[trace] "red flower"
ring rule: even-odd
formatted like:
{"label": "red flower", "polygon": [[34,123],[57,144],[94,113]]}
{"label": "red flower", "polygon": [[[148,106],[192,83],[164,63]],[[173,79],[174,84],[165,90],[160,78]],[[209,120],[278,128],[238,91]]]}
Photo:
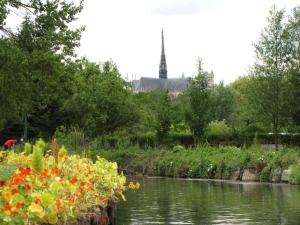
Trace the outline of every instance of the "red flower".
{"label": "red flower", "polygon": [[29,191],[31,188],[32,187],[28,184],[26,184],[23,188]]}
{"label": "red flower", "polygon": [[0,181],[0,187],[3,187],[5,185],[5,181]]}
{"label": "red flower", "polygon": [[12,179],[11,185],[12,184],[13,185],[17,185],[25,181],[26,180],[22,177],[18,176],[14,176]]}
{"label": "red flower", "polygon": [[21,173],[21,175],[25,176],[30,175],[30,173],[31,169],[29,168],[24,168],[21,166],[20,165],[19,170]]}
{"label": "red flower", "polygon": [[70,183],[74,184],[79,180],[76,178],[72,178],[71,180],[70,178]]}
{"label": "red flower", "polygon": [[11,211],[12,210],[12,206],[8,205],[5,205],[3,209],[5,211]]}
{"label": "red flower", "polygon": [[52,173],[56,176],[60,176],[59,172],[57,168],[53,167],[51,170],[51,174]]}
{"label": "red flower", "polygon": [[15,187],[14,190],[13,188],[11,192],[13,196],[15,194],[18,193],[18,191]]}

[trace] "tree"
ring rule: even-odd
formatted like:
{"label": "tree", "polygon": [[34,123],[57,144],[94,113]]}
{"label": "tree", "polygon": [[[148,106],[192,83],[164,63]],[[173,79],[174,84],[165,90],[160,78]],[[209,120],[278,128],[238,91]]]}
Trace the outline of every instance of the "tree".
{"label": "tree", "polygon": [[292,51],[291,58],[292,56],[290,75],[288,79],[288,89],[290,94],[286,100],[288,104],[294,107],[289,107],[292,118],[292,121],[295,127],[300,125],[300,103],[299,105],[300,99],[300,6],[293,8],[292,13],[289,17],[287,28],[288,33],[289,41],[292,46]]}
{"label": "tree", "polygon": [[65,101],[63,109],[66,114],[69,115],[68,126],[77,126],[83,129],[85,133],[91,137],[99,136],[113,133],[119,129],[129,126],[137,120],[137,115],[128,84],[121,77],[115,64],[111,62],[107,62],[100,64],[92,63],[84,59],[76,64],[78,67],[72,85],[72,95]]}
{"label": "tree", "polygon": [[186,112],[186,120],[194,136],[196,141],[199,142],[204,136],[204,132],[208,124],[211,120],[211,90],[209,89],[207,80],[204,72],[202,68],[201,59],[198,62],[198,74],[194,79],[190,80],[188,88],[186,93],[189,98],[189,107]]}
{"label": "tree", "polygon": [[232,116],[234,108],[234,96],[231,89],[226,86],[225,87],[223,82],[222,81],[219,85],[215,85],[213,89],[212,88],[211,98],[212,106],[211,111],[213,119],[214,120],[220,121],[225,120],[229,122],[232,120]]}
{"label": "tree", "polygon": [[273,7],[268,18],[268,25],[262,32],[257,44],[255,44],[256,62],[253,68],[253,73],[252,78],[256,88],[253,94],[252,103],[257,113],[266,124],[270,124],[273,132],[276,149],[278,149],[278,135],[282,125],[286,119],[285,90],[286,90],[285,81],[290,68],[290,60],[291,46],[288,40],[288,33],[284,22],[285,14],[283,10],[278,11]]}
{"label": "tree", "polygon": [[[68,68],[71,63],[71,59],[75,56],[74,51],[75,47],[79,46],[80,35],[83,29],[82,27],[73,30],[69,26],[76,18],[77,14],[82,10],[82,2],[77,5],[64,0],[58,0],[48,1],[36,0],[24,1],[6,0],[1,2],[0,7],[0,30],[5,34],[1,38],[0,49],[10,52],[15,52],[10,57],[3,61],[0,81],[8,87],[3,90],[3,96],[11,102],[15,102],[16,104],[10,104],[4,100],[0,106],[0,111],[13,112],[14,119],[21,121],[24,119],[26,125],[28,119],[32,127],[39,126],[39,132],[50,135],[59,123],[56,118],[62,118],[59,109],[62,105],[62,100],[68,93],[68,83],[72,74],[68,74]],[[12,32],[10,28],[5,26],[5,20],[10,8],[12,11],[25,10],[26,14],[18,32]],[[3,121],[9,122],[10,117],[3,115]],[[9,86],[12,76],[14,79],[13,86]],[[25,134],[27,133],[25,125]]]}

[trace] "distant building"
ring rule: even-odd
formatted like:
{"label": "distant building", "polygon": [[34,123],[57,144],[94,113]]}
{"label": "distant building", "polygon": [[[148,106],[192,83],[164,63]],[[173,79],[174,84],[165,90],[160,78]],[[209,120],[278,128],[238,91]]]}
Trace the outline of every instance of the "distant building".
{"label": "distant building", "polygon": [[[169,78],[168,80],[167,73],[167,68],[165,52],[164,47],[164,40],[163,29],[162,31],[162,46],[161,57],[159,67],[159,78],[157,78],[141,77],[140,80],[133,80],[132,82],[132,86],[133,92],[137,93],[140,92],[145,92],[150,91],[156,89],[163,89],[168,90],[171,95],[176,96],[181,93],[187,88],[189,79],[182,76],[182,78]],[[207,77],[209,86],[212,86],[214,81],[214,75],[212,71],[211,73],[207,73]]]}

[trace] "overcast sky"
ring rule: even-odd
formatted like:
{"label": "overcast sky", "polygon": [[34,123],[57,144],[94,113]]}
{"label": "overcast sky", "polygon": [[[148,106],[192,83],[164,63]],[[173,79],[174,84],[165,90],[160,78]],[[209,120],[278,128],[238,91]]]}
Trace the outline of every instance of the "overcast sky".
{"label": "overcast sky", "polygon": [[266,24],[266,18],[273,3],[278,8],[286,8],[288,12],[299,3],[299,0],[98,0],[85,0],[85,6],[78,23],[86,25],[86,30],[83,34],[81,46],[78,50],[78,54],[96,62],[101,62],[111,59],[116,63],[123,77],[136,77],[137,79],[141,76],[152,77],[158,77],[158,72],[161,49],[161,28],[164,30],[166,56],[168,71],[168,77],[180,77],[183,72],[185,76],[191,76],[195,74],[197,57],[202,57],[204,69],[208,71],[214,70],[215,76],[215,81],[218,82],[222,80],[226,83],[230,83],[241,75],[247,74],[247,70],[254,60],[254,50],[252,45],[257,39],[261,31]]}

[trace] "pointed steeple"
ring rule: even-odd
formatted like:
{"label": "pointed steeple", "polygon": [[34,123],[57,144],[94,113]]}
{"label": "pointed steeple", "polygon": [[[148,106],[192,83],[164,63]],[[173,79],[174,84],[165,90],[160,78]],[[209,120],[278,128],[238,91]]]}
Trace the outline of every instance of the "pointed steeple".
{"label": "pointed steeple", "polygon": [[159,66],[159,78],[162,79],[167,79],[167,69],[166,60],[164,46],[164,41],[163,28],[162,30],[162,45],[161,58]]}

